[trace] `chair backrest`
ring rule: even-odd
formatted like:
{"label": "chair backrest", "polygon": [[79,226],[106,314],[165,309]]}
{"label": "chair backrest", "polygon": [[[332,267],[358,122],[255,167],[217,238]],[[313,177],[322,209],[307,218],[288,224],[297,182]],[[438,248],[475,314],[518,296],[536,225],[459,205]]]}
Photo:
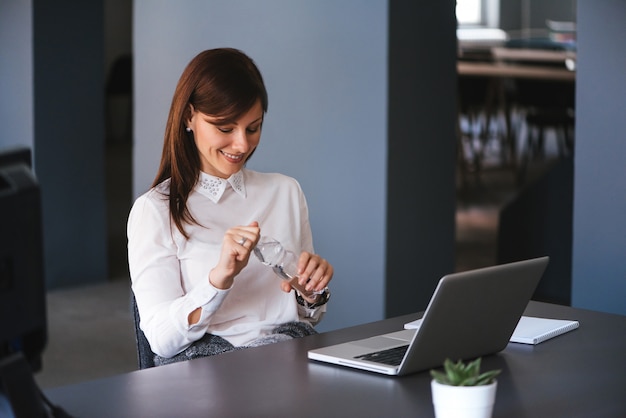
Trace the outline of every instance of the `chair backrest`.
{"label": "chair backrest", "polygon": [[138,364],[140,369],[150,368],[155,366],[154,359],[154,354],[144,334],[139,325],[140,321],[140,318],[134,294],[132,294],[132,306],[134,318],[134,323],[138,356]]}

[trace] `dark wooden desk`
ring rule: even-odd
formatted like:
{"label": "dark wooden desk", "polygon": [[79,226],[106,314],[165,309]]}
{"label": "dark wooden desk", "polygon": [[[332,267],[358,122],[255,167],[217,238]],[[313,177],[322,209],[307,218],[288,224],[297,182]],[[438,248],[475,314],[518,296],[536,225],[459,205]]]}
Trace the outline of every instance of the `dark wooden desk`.
{"label": "dark wooden desk", "polygon": [[[263,347],[225,354],[218,356],[155,368],[48,390],[46,394],[70,413],[80,417],[327,417],[382,417],[433,416],[429,375],[427,371],[404,377],[390,377],[310,362],[306,357],[306,349],[402,328],[404,323],[422,316],[414,314]],[[525,314],[529,315],[580,320],[581,328],[535,346],[511,344],[501,353],[485,357],[482,362],[486,368],[502,368],[493,417],[626,417],[626,317],[574,309],[562,306],[531,302]]]}

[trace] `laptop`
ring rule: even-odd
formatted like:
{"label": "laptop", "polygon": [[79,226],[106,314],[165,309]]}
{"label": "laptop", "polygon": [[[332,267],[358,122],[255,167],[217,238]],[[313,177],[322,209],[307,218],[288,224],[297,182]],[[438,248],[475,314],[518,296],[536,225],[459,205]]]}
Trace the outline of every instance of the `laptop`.
{"label": "laptop", "polygon": [[542,257],[447,275],[441,278],[426,309],[419,329],[408,329],[377,336],[315,349],[308,351],[308,359],[390,375],[404,375],[441,366],[446,358],[456,361],[460,359],[467,360],[499,352],[506,347],[549,262],[549,257]]}

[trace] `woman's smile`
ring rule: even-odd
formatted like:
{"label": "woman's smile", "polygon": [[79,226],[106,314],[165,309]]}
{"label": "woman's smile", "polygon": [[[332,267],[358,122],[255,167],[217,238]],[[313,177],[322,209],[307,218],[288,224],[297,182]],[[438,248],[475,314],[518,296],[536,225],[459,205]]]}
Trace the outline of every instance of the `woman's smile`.
{"label": "woman's smile", "polygon": [[235,155],[235,154],[228,153],[225,151],[221,150],[220,152],[224,155],[227,160],[233,163],[238,163],[242,161],[244,157],[245,154],[239,154]]}

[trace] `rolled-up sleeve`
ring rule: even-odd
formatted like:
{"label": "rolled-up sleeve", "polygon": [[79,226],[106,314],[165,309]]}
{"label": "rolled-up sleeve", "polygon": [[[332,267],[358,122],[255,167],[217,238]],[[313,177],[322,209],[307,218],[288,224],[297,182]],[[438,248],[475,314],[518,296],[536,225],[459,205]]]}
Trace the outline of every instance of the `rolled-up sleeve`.
{"label": "rolled-up sleeve", "polygon": [[[149,342],[153,352],[163,357],[171,357],[177,354],[199,339],[206,333],[211,317],[222,303],[229,291],[217,289],[210,284],[208,277],[202,278],[190,289],[183,289],[180,264],[177,254],[178,247],[174,238],[175,231],[173,231],[166,199],[153,190],[137,199],[130,212],[127,227],[129,269],[134,293],[141,319],[140,326]],[[189,326],[188,315],[199,307],[203,308],[199,322]]]}

